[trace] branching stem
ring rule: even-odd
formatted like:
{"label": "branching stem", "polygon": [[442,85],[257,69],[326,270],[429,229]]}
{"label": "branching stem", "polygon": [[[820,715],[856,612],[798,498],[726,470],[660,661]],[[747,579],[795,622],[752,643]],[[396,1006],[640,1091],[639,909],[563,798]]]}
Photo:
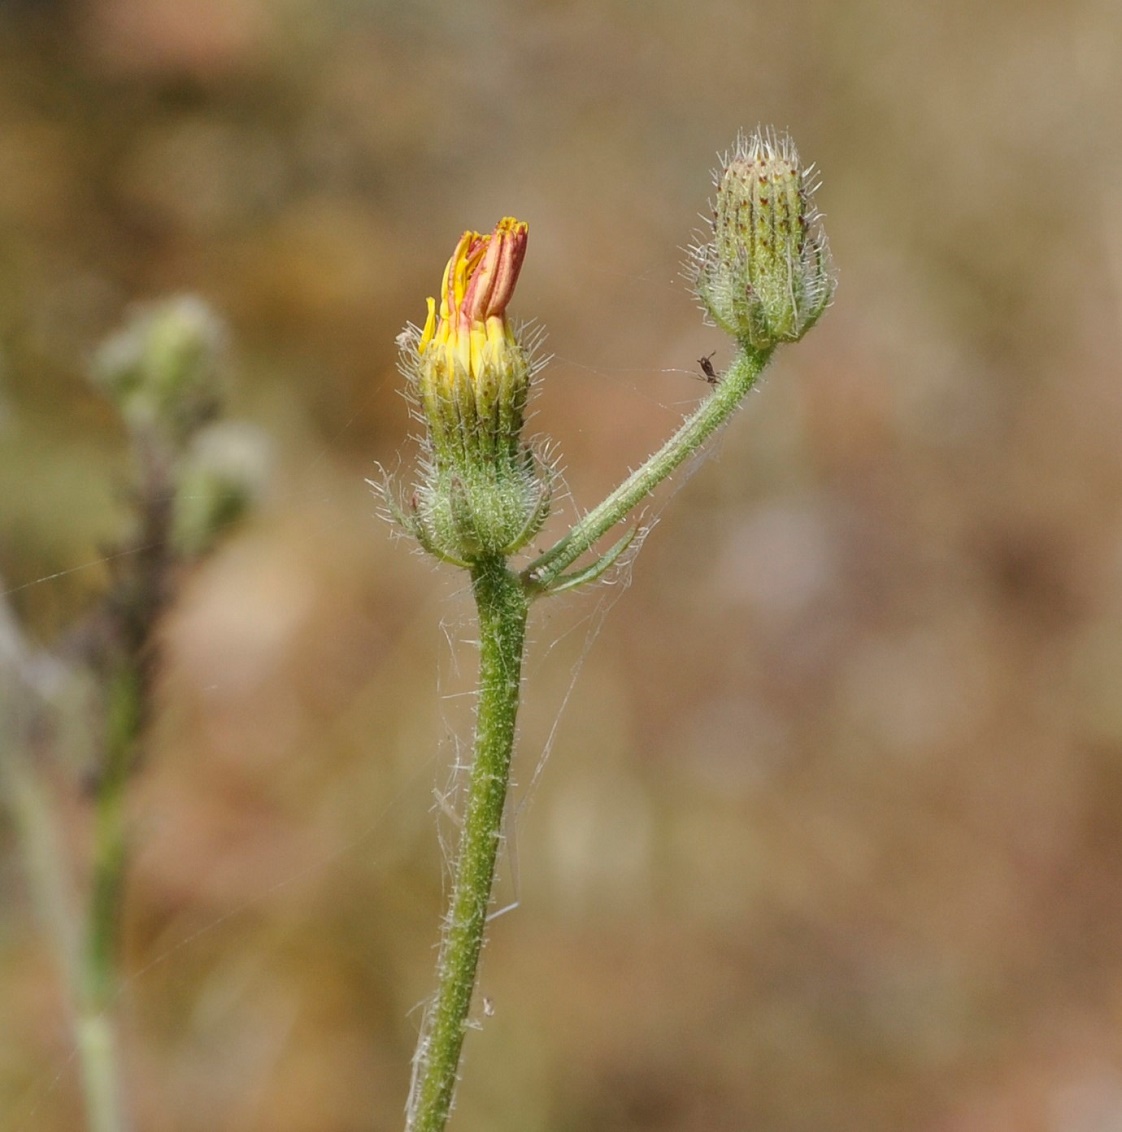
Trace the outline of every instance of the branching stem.
{"label": "branching stem", "polygon": [[570,533],[521,573],[514,574],[500,555],[479,560],[470,568],[480,630],[480,677],[474,756],[449,908],[444,925],[438,960],[438,991],[426,1018],[417,1051],[407,1118],[407,1132],[443,1132],[452,1107],[483,942],[502,828],[519,700],[523,649],[529,599],[565,584],[564,571],[698,449],[728,419],[758,379],[772,352],[742,349],[709,398],[683,424],[673,437],[573,528]]}
{"label": "branching stem", "polygon": [[607,497],[574,526],[571,531],[522,571],[528,586],[534,594],[547,592],[564,571],[632,510],[681,464],[701,448],[704,443],[732,414],[753,386],[770,358],[773,348],[758,350],[742,346],[730,367],[715,385],[713,393],[683,423],[676,433],[638,469],[633,472]]}

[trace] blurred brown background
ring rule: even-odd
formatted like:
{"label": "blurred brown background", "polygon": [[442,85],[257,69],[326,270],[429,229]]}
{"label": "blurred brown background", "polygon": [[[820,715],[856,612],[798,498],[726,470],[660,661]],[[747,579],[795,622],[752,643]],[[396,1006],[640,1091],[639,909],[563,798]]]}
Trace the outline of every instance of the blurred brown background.
{"label": "blurred brown background", "polygon": [[[788,128],[825,177],[820,201],[842,278],[835,306],[802,345],[780,351],[765,384],[692,477],[654,503],[661,520],[623,586],[562,599],[537,609],[517,773],[523,800],[546,745],[549,761],[514,823],[498,902],[521,905],[494,923],[481,985],[493,1012],[470,1037],[456,1129],[493,1131],[1098,1132],[1122,1128],[1122,394],[1118,361],[1122,304],[1122,7],[1108,0],[1071,3],[544,3],[358,0],[5,0],[0,13],[0,578],[29,635],[47,646],[102,592],[102,549],[121,533],[127,460],[121,428],[84,381],[89,354],[134,299],[197,290],[231,323],[233,410],[268,429],[277,460],[267,507],[191,579],[166,628],[168,659],[149,765],[134,785],[135,850],[127,898],[128,979],[122,997],[129,1096],[140,1132],[336,1132],[399,1128],[421,999],[430,991],[442,869],[433,796],[470,729],[471,623],[460,577],[414,556],[377,519],[364,478],[410,449],[392,338],[422,313],[459,232],[512,213],[531,222],[531,246],[513,313],[545,323],[552,351],[533,423],[562,449],[574,506],[589,507],[705,393],[695,359],[724,343],[701,322],[678,271],[719,151],[757,121]],[[4,819],[0,917],[0,1126],[31,1132],[81,1128],[80,1101],[59,980]]]}

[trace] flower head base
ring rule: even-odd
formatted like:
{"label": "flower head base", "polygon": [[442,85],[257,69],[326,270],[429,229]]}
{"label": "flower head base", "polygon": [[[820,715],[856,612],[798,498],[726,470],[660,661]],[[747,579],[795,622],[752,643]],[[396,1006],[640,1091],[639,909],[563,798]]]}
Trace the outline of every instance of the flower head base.
{"label": "flower head base", "polygon": [[780,342],[801,339],[829,304],[835,288],[828,246],[812,198],[817,187],[812,168],[802,169],[792,139],[758,131],[749,137],[741,135],[715,179],[717,190],[710,241],[692,249],[693,274],[699,299],[713,320],[744,347],[768,351]]}
{"label": "flower head base", "polygon": [[439,303],[430,297],[424,329],[411,329],[402,336],[403,368],[414,383],[427,430],[428,460],[410,515],[399,515],[425,548],[447,560],[465,564],[487,555],[512,553],[531,539],[547,516],[550,478],[520,436],[534,367],[528,347],[505,317],[526,253],[528,225],[507,216],[487,235],[469,230],[462,235],[444,271]]}

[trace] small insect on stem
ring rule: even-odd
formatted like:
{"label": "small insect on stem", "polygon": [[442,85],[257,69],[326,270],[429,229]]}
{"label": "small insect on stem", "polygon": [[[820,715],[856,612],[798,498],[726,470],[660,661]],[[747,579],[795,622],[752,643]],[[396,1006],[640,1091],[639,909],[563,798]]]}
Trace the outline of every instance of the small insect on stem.
{"label": "small insect on stem", "polygon": [[711,360],[716,351],[713,352],[698,359],[698,363],[708,384],[715,385],[719,382],[719,376],[716,371]]}

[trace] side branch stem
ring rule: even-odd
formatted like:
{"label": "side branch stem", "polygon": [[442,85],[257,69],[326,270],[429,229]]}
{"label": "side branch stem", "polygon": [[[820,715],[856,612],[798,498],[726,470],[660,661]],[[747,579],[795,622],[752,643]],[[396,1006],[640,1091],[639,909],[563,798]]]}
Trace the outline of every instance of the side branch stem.
{"label": "side branch stem", "polygon": [[480,635],[480,675],[474,754],[451,897],[439,950],[437,995],[426,1018],[416,1054],[414,1076],[407,1115],[407,1132],[443,1132],[455,1093],[461,1049],[468,1023],[500,843],[519,699],[528,599],[520,578],[508,569],[504,559],[498,556],[477,562],[472,568],[472,585],[478,611]]}
{"label": "side branch stem", "polygon": [[715,384],[713,393],[683,423],[675,434],[639,468],[633,472],[608,496],[573,527],[571,531],[525,569],[522,574],[531,592],[545,593],[564,571],[622,519],[682,463],[698,450],[713,433],[727,421],[753,386],[770,358],[773,349],[760,351],[742,346],[730,367]]}

